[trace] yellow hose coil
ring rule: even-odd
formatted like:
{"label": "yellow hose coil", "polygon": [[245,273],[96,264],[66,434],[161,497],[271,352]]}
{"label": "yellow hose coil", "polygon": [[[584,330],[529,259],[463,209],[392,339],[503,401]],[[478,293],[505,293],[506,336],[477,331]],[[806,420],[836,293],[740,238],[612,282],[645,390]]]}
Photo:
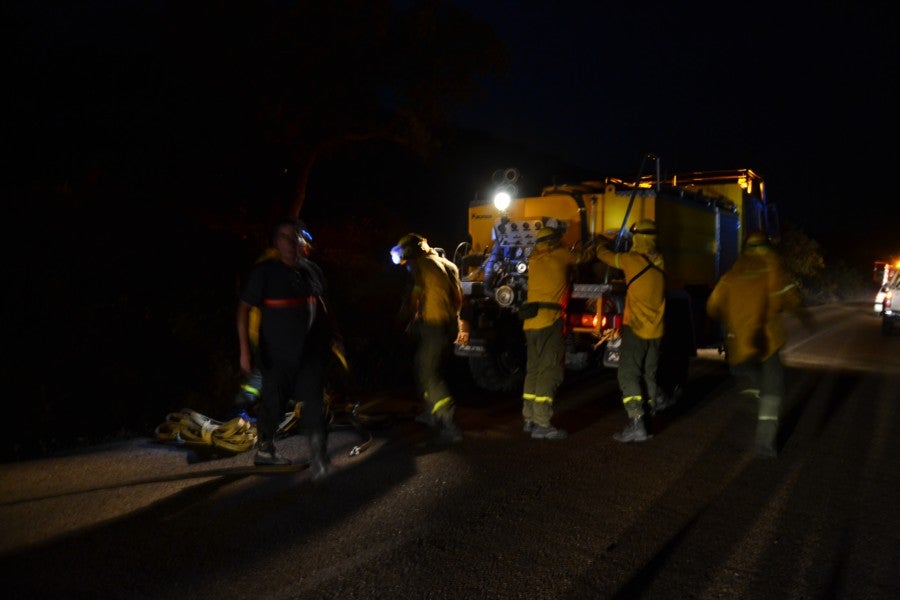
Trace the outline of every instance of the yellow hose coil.
{"label": "yellow hose coil", "polygon": [[217,421],[190,409],[182,409],[182,411],[168,414],[164,422],[155,429],[155,436],[158,442],[173,442],[179,445],[196,446],[210,446],[237,453],[247,451],[253,448],[257,441],[257,434],[255,426],[242,418],[237,418],[224,422]]}

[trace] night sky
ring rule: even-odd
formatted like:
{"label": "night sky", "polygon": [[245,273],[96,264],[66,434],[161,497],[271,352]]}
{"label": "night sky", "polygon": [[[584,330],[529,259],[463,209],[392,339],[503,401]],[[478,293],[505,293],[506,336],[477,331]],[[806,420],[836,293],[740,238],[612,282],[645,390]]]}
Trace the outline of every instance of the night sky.
{"label": "night sky", "polygon": [[[784,217],[834,250],[853,248],[859,256],[900,254],[900,243],[890,239],[900,221],[900,208],[893,181],[900,155],[898,138],[900,8],[897,3],[835,3],[795,8],[786,3],[672,3],[509,0],[451,0],[491,24],[499,38],[508,45],[512,66],[506,79],[488,82],[480,98],[457,112],[455,122],[569,162],[601,177],[635,175],[644,153],[656,153],[664,171],[752,168],[766,178],[770,200],[778,204]],[[169,24],[147,25],[175,6],[159,0],[118,2],[19,2],[6,27],[13,44],[13,65],[34,79],[9,86],[6,132],[11,124],[34,145],[27,166],[31,169],[55,149],[86,139],[117,143],[131,135],[133,152],[144,134],[168,123],[166,91],[154,82],[162,73],[117,68],[116,55],[140,49],[148,63],[167,38]],[[135,111],[145,122],[127,124],[129,105],[97,102],[66,108],[66,97],[82,98],[95,83],[119,78],[148,100],[151,111]],[[93,70],[93,80],[66,81],[32,66],[69,56],[66,47],[80,50],[76,60],[85,61],[85,48],[109,63]],[[86,124],[66,139],[50,139],[62,122]],[[484,170],[517,166],[499,155]],[[204,31],[198,31],[195,48],[205,48]],[[198,108],[198,116],[215,110],[215,103]],[[121,119],[116,129],[104,126],[114,119]],[[8,152],[23,158],[21,147]],[[101,140],[101,130],[116,139]],[[36,108],[51,105],[53,114]],[[168,155],[186,152],[181,146]]]}
{"label": "night sky", "polygon": [[900,9],[896,3],[763,4],[759,3],[549,2],[526,0],[476,1],[454,0],[491,23],[511,49],[511,75],[460,115],[461,121],[551,152],[603,175],[636,173],[643,153],[658,154],[664,171],[752,168],[767,180],[769,199],[780,204],[782,215],[812,236],[829,242],[836,252],[848,246],[871,248],[871,253],[900,253],[900,206],[894,184],[900,152],[898,145]]}

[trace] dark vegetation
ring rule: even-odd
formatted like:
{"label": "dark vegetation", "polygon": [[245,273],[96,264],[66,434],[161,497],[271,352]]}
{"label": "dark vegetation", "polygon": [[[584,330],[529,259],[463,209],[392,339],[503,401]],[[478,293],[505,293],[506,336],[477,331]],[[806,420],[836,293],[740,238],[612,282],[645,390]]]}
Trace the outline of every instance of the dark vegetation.
{"label": "dark vegetation", "polygon": [[335,379],[345,394],[372,393],[410,383],[408,343],[395,322],[406,274],[389,262],[388,250],[404,232],[418,231],[449,251],[465,237],[467,203],[499,167],[518,166],[538,185],[566,169],[559,162],[449,127],[449,112],[504,69],[506,55],[488,28],[443,2],[349,1],[321,3],[252,2],[131,5],[14,3],[6,8],[15,46],[4,139],[13,158],[5,164],[3,235],[7,243],[2,333],[8,349],[2,368],[8,418],[16,425],[2,446],[3,460],[20,459],[103,439],[151,434],[168,412],[188,407],[218,419],[230,418],[239,381],[234,314],[242,279],[264,248],[270,223],[290,213],[306,220],[314,235],[315,256],[329,276],[331,307],[343,330],[352,371]]}
{"label": "dark vegetation", "polygon": [[[234,314],[242,279],[266,245],[269,225],[280,216],[299,213],[313,231],[315,256],[329,276],[331,308],[343,329],[351,371],[335,374],[335,385],[348,396],[410,385],[410,347],[395,321],[406,273],[389,262],[388,250],[404,232],[418,231],[449,252],[465,237],[467,202],[485,189],[494,170],[515,166],[523,172],[522,194],[554,180],[579,180],[589,175],[554,159],[449,126],[448,111],[478,91],[481,81],[502,74],[505,56],[489,29],[439,2],[417,2],[398,12],[392,2],[367,0],[323,3],[204,2],[96,8],[66,4],[20,3],[8,9],[17,48],[11,60],[13,83],[6,95],[7,174],[3,180],[4,292],[2,322],[6,358],[0,363],[9,431],[0,450],[3,460],[23,459],[102,440],[150,435],[169,412],[188,407],[220,420],[232,416],[239,379]],[[812,290],[825,265],[800,265]],[[828,300],[844,284],[829,287]]]}

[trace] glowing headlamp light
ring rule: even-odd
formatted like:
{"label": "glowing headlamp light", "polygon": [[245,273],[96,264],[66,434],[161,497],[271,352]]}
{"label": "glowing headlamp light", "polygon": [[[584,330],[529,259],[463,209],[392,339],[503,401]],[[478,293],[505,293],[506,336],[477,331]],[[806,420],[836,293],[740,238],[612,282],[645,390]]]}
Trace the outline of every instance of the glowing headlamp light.
{"label": "glowing headlamp light", "polygon": [[393,247],[390,251],[390,253],[393,264],[400,265],[402,261],[403,249],[399,245]]}

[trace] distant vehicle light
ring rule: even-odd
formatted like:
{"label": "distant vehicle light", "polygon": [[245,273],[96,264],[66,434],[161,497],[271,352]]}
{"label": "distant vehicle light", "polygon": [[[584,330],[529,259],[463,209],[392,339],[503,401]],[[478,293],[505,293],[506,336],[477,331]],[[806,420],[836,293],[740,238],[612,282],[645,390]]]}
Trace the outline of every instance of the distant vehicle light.
{"label": "distant vehicle light", "polygon": [[890,293],[884,285],[876,294],[874,304],[874,312],[879,315],[882,312],[885,299],[888,295]]}

